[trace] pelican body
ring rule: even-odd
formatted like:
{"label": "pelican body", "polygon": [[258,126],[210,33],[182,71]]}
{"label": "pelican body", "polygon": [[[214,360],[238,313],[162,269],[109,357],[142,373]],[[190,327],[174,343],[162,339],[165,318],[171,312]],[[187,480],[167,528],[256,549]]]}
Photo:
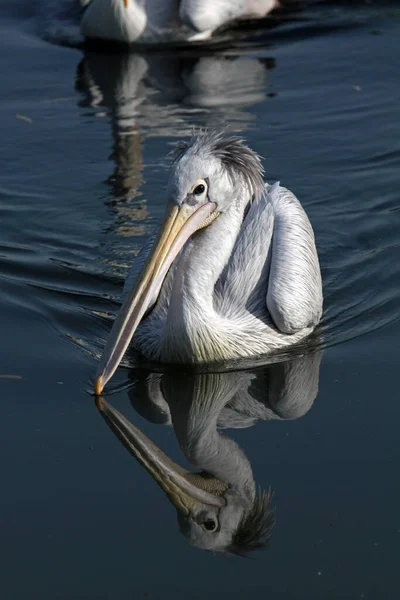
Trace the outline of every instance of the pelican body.
{"label": "pelican body", "polygon": [[162,225],[154,241],[143,248],[125,283],[125,299],[115,321],[100,364],[95,384],[95,392],[100,393],[115,371],[132,339],[134,347],[149,360],[167,363],[194,364],[222,362],[271,354],[301,341],[311,333],[320,320],[323,300],[320,269],[312,227],[306,214],[296,197],[277,183],[271,186],[264,183],[260,157],[235,136],[226,137],[219,132],[207,131],[180,145],[171,168],[167,190],[167,209]]}
{"label": "pelican body", "polygon": [[90,0],[79,0],[81,5],[85,9],[81,22],[81,31],[86,39],[99,39],[130,44],[137,42],[144,43],[154,43],[174,41],[196,41],[210,38],[215,30],[237,19],[244,18],[262,18],[278,5],[278,0]]}

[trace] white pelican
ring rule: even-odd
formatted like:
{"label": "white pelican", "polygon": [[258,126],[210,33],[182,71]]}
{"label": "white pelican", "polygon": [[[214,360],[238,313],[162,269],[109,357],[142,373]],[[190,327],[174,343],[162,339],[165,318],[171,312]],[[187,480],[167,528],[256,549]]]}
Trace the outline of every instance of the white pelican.
{"label": "white pelican", "polygon": [[130,391],[129,396],[140,412],[145,411],[157,419],[172,425],[180,447],[186,458],[198,471],[192,472],[184,469],[174,462],[136,427],[101,397],[96,397],[96,404],[113,432],[156,481],[176,508],[180,530],[193,545],[207,550],[244,555],[265,545],[268,541],[273,523],[269,494],[258,490],[250,462],[243,451],[234,440],[218,431],[218,429],[250,427],[260,419],[298,419],[310,409],[317,394],[321,352],[300,357],[295,360],[249,371],[209,373],[149,373],[145,371],[135,376],[136,384]]}
{"label": "white pelican", "polygon": [[242,18],[262,18],[278,5],[278,0],[79,0],[81,6],[85,8],[81,22],[81,31],[86,39],[99,39],[129,44],[134,42],[153,43],[180,40],[192,41],[208,39],[216,29],[234,20]]}
{"label": "white pelican", "polygon": [[[310,334],[320,320],[323,300],[320,269],[312,227],[305,212],[294,195],[277,183],[272,186],[264,183],[260,157],[235,136],[227,137],[216,131],[205,131],[179,146],[171,170],[166,194],[168,202],[165,217],[150,251],[148,245],[143,249],[125,284],[127,295],[115,321],[100,364],[95,383],[95,393],[99,394],[118,366],[135,332],[134,345],[148,360],[185,364],[210,363],[270,354],[300,341]],[[141,274],[135,276],[142,265]]]}

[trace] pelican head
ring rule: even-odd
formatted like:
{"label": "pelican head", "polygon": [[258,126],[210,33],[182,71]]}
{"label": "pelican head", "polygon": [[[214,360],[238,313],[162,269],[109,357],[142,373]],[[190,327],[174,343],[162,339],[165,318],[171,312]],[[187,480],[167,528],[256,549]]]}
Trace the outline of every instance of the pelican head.
{"label": "pelican head", "polygon": [[100,394],[118,366],[141,320],[157,298],[168,270],[188,240],[198,231],[210,228],[224,213],[242,211],[251,198],[258,198],[264,190],[263,172],[260,157],[245,145],[242,139],[235,136],[225,137],[219,132],[210,132],[206,131],[193,138],[189,143],[179,143],[173,162],[166,191],[167,205],[166,212],[156,239],[146,262],[133,290],[128,293],[113,327],[100,362],[94,388],[96,394]]}

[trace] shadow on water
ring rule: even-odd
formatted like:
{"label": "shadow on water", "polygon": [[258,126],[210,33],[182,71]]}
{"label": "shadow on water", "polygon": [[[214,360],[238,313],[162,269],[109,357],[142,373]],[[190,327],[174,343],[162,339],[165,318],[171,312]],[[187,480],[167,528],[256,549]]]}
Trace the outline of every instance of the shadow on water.
{"label": "shadow on water", "polygon": [[141,368],[131,371],[131,387],[128,395],[135,410],[145,418],[154,423],[172,426],[179,445],[186,458],[198,471],[192,472],[184,469],[172,461],[159,448],[125,417],[102,397],[96,398],[96,405],[111,430],[161,487],[177,510],[179,528],[191,544],[202,549],[244,556],[250,552],[265,547],[269,541],[274,521],[274,511],[271,504],[271,492],[257,489],[250,461],[236,442],[218,429],[253,427],[258,421],[298,419],[309,411],[317,397],[320,365],[322,353],[318,352],[292,361],[254,370],[227,373],[191,374],[187,372],[153,373]]}

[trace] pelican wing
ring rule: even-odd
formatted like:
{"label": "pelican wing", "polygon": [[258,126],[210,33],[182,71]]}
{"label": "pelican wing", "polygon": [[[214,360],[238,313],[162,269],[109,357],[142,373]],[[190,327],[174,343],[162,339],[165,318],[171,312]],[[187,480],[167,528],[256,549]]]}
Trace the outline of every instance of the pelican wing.
{"label": "pelican wing", "polygon": [[275,325],[281,332],[291,334],[308,326],[318,324],[322,310],[322,287],[318,260],[312,228],[307,216],[297,198],[290,192],[277,183],[272,186],[266,185],[265,192],[260,200],[249,207],[231,257],[216,287],[216,303],[221,313],[227,316],[240,312],[247,311],[257,316],[265,315],[266,308]]}
{"label": "pelican wing", "polygon": [[273,207],[270,199],[269,186],[265,186],[265,192],[258,202],[252,203],[249,207],[230,258],[215,288],[215,303],[219,313],[229,318],[240,316],[245,310],[255,314],[260,312],[265,313],[265,296],[267,288],[274,220]]}
{"label": "pelican wing", "polygon": [[274,215],[274,230],[272,242],[271,262],[266,300],[268,310],[278,328],[284,333],[291,334],[310,326],[314,326],[319,322],[322,312],[322,284],[318,258],[312,226],[304,210],[294,194],[276,184],[270,190],[269,196],[273,207]]}

